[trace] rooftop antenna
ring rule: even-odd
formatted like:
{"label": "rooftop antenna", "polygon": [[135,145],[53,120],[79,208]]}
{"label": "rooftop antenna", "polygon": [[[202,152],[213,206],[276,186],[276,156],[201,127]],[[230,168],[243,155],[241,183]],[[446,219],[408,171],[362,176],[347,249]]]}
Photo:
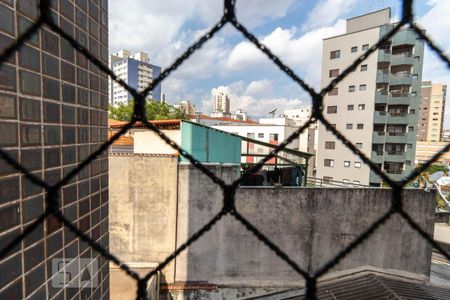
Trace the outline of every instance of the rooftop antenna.
{"label": "rooftop antenna", "polygon": [[268,113],[268,115],[272,115],[272,118],[274,118],[276,110],[278,109],[276,108],[272,110]]}

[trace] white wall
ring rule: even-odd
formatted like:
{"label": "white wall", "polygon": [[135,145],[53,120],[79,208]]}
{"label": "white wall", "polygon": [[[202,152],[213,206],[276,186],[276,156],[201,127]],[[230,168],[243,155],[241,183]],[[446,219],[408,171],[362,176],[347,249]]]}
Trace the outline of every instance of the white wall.
{"label": "white wall", "polygon": [[[175,154],[178,152],[170,146],[164,141],[155,133],[149,130],[143,131],[134,131],[133,138],[134,136],[134,153],[142,153],[165,154]],[[181,140],[180,130],[161,130],[161,131],[180,146]]]}

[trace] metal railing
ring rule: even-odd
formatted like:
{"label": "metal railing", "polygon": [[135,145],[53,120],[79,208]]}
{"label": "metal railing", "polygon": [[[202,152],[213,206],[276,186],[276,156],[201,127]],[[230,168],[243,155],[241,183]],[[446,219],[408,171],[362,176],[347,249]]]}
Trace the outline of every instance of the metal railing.
{"label": "metal railing", "polygon": [[[137,91],[113,73],[110,69],[70,35],[61,29],[53,19],[50,9],[51,0],[41,0],[39,5],[40,15],[31,27],[0,54],[0,66],[5,62],[17,51],[44,25],[59,35],[101,70],[126,89],[135,100],[132,120],[56,184],[50,184],[33,174],[5,150],[0,148],[0,157],[22,174],[33,183],[46,190],[46,212],[23,230],[21,234],[7,244],[1,246],[0,257],[1,259],[47,218],[54,217],[61,221],[67,228],[104,257],[118,266],[136,281],[138,288],[137,299],[147,299],[148,282],[180,254],[199,239],[226,215],[233,217],[306,280],[306,299],[316,299],[317,283],[319,279],[333,268],[345,257],[374,233],[377,229],[394,215],[398,215],[433,246],[435,250],[450,260],[450,254],[441,244],[434,241],[432,236],[422,229],[403,208],[402,192],[406,185],[424,171],[444,153],[450,150],[450,143],[437,153],[428,161],[415,169],[402,180],[396,181],[392,179],[344,136],[330,124],[322,110],[324,96],[340,83],[349,73],[353,71],[374,52],[394,36],[404,26],[411,28],[446,65],[450,70],[450,61],[442,49],[437,46],[425,33],[414,20],[412,0],[403,0],[401,20],[391,27],[386,27],[386,34],[320,91],[316,91],[267,47],[238,20],[235,13],[236,0],[224,0],[224,11],[221,19],[168,67],[142,92]],[[231,184],[227,184],[147,120],[145,110],[146,96],[208,41],[214,37],[227,24],[231,25],[273,62],[276,66],[309,94],[312,100],[312,114],[309,120],[273,150],[263,159]],[[186,158],[223,190],[223,205],[221,211],[216,215],[149,273],[142,277],[117,257],[91,238],[64,216],[60,209],[59,196],[61,188],[76,176],[95,159],[111,146],[121,135],[126,133],[138,120]],[[256,172],[268,161],[286,147],[314,122],[320,122],[340,140],[354,154],[387,184],[392,189],[391,207],[357,237],[328,261],[324,261],[321,267],[316,272],[310,272],[304,269],[247,219],[235,207],[235,194],[241,183],[252,174]]]}

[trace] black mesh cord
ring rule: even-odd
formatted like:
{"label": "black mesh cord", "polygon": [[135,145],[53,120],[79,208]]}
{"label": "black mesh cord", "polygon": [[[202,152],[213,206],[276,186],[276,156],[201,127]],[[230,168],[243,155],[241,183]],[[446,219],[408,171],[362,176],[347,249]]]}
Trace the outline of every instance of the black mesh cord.
{"label": "black mesh cord", "polygon": [[[0,157],[33,183],[45,189],[46,195],[46,208],[43,214],[30,225],[24,228],[23,232],[0,250],[0,259],[4,256],[49,217],[54,217],[83,241],[109,261],[117,265],[136,281],[137,289],[137,299],[146,299],[146,290],[149,280],[182,252],[199,239],[227,215],[231,216],[239,222],[260,241],[306,280],[306,299],[316,299],[317,283],[319,279],[370,236],[383,224],[394,215],[398,214],[417,232],[441,254],[450,260],[450,255],[426,232],[419,226],[402,207],[402,192],[406,185],[418,176],[444,153],[450,150],[449,144],[421,166],[415,169],[401,181],[394,181],[378,166],[360,151],[342,134],[329,123],[323,113],[323,99],[326,94],[397,32],[403,26],[410,26],[418,35],[443,62],[450,70],[450,60],[441,48],[414,22],[413,0],[403,0],[401,21],[366,52],[359,57],[327,86],[318,93],[311,87],[287,65],[251,33],[237,18],[235,12],[236,0],[224,0],[224,11],[220,21],[190,47],[166,69],[144,90],[140,93],[115,75],[109,68],[72,37],[61,29],[52,19],[49,0],[41,0],[39,5],[40,15],[31,27],[0,54],[0,66],[5,62],[17,51],[44,25],[64,39],[75,49],[101,70],[132,94],[135,100],[133,119],[56,184],[51,185],[33,174],[4,150],[0,148]],[[257,164],[248,170],[238,179],[228,185],[189,153],[173,141],[145,118],[145,98],[151,91],[220,31],[228,22],[233,26],[273,62],[276,66],[309,94],[312,100],[313,112],[309,120],[272,151]],[[142,278],[127,265],[83,232],[67,218],[63,215],[59,203],[59,195],[62,187],[107,150],[109,146],[132,127],[137,122],[142,122],[148,130],[155,132],[169,145],[187,159],[197,168],[211,179],[212,183],[219,185],[223,192],[223,209],[153,270]],[[320,122],[389,185],[392,189],[390,209],[381,216],[335,256],[314,273],[303,270],[295,261],[236,210],[235,201],[236,190],[245,179],[256,172],[271,158],[284,149],[316,120]]]}

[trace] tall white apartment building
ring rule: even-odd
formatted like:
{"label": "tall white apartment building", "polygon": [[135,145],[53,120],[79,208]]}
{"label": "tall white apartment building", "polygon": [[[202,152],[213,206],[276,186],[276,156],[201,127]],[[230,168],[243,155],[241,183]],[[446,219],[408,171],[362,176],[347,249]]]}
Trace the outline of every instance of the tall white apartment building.
{"label": "tall white apartment building", "polygon": [[229,117],[231,116],[230,111],[230,100],[229,95],[228,88],[224,87],[225,86],[221,86],[213,90],[213,113],[210,115],[213,117]]}
{"label": "tall white apartment building", "polygon": [[172,105],[176,108],[182,111],[185,115],[190,116],[195,115],[195,106],[191,104],[189,100],[183,100],[185,101],[181,101],[180,104],[178,104]]}
{"label": "tall white apartment building", "polygon": [[[324,114],[327,120],[350,140],[357,148],[378,165],[394,180],[400,180],[410,172],[414,167],[418,113],[423,61],[423,41],[418,38],[414,31],[408,28],[403,28],[386,43],[373,53],[324,97]],[[322,88],[326,86],[347,67],[392,29],[395,24],[390,23],[390,8],[381,10],[347,20],[346,34],[324,39],[323,46],[321,81]],[[368,184],[379,187],[383,181],[376,174],[334,136],[323,124],[319,124],[319,143],[317,149],[317,177],[352,183]]]}
{"label": "tall white apartment building", "polygon": [[[161,68],[150,63],[148,54],[144,52],[139,52],[132,54],[126,50],[122,50],[110,56],[109,64],[112,71],[130,86],[140,91],[144,90],[153,80],[155,78],[159,76],[161,72]],[[109,79],[110,104],[114,106],[120,103],[126,103],[132,99],[132,96],[123,86]],[[151,99],[161,101],[161,84],[159,84],[149,93],[148,98]]]}

